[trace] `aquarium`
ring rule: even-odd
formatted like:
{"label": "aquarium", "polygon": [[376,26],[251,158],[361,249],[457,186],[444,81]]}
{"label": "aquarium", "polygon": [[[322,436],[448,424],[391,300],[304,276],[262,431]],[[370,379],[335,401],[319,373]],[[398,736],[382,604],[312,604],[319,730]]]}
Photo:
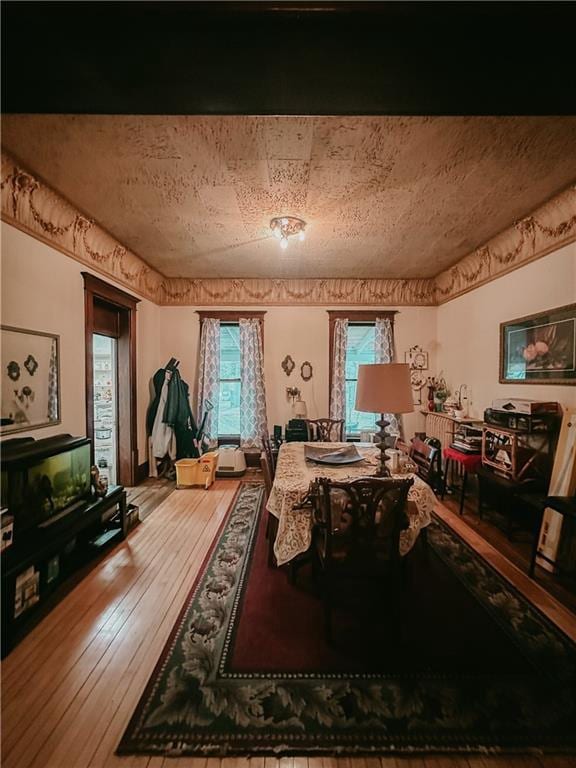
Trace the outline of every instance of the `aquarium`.
{"label": "aquarium", "polygon": [[31,459],[25,466],[15,467],[11,470],[9,479],[3,471],[2,505],[7,507],[14,516],[16,528],[22,529],[42,522],[83,500],[88,501],[90,497],[90,442],[85,443],[43,458]]}

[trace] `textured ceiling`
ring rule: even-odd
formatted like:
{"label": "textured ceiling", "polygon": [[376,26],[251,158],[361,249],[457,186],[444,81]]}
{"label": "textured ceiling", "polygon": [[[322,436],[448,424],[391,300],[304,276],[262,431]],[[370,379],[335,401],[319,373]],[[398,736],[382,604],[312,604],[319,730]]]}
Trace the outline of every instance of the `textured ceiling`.
{"label": "textured ceiling", "polygon": [[[3,117],[2,145],[25,165],[128,247],[169,277],[429,277],[437,274],[576,180],[576,117],[205,117],[9,115]],[[299,215],[309,223],[306,242],[293,241],[284,252],[269,231],[269,218],[283,214]]]}

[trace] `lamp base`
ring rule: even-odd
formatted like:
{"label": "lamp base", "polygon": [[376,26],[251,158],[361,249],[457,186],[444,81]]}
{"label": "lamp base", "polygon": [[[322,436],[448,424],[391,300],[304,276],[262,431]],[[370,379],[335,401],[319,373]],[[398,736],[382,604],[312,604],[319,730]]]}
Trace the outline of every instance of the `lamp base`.
{"label": "lamp base", "polygon": [[380,451],[380,466],[376,474],[378,477],[390,477],[390,471],[386,464],[389,460],[389,456],[386,455],[386,438],[389,436],[386,430],[390,423],[389,421],[384,418],[384,414],[381,414],[380,420],[376,421],[376,425],[380,428],[378,434],[379,441],[377,445]]}

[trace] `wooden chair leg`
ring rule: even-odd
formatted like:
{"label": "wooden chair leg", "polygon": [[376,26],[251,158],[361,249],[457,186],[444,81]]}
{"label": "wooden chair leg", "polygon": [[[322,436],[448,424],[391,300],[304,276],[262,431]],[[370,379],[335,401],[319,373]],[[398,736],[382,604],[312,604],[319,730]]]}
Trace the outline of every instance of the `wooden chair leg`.
{"label": "wooden chair leg", "polygon": [[479,476],[478,478],[478,515],[479,519],[482,519],[483,515],[483,509],[482,488],[482,482]]}
{"label": "wooden chair leg", "polygon": [[466,489],[467,479],[468,474],[466,469],[464,467],[464,471],[462,483],[460,503],[459,513],[462,517],[464,508],[464,502]]}
{"label": "wooden chair leg", "polygon": [[540,533],[544,512],[544,506],[542,506],[537,517],[534,534],[534,540],[532,548],[531,557],[528,573],[530,578],[534,578],[535,571],[536,559],[538,552],[538,546],[540,537]]}
{"label": "wooden chair leg", "polygon": [[274,516],[269,513],[267,524],[268,552],[268,567],[276,567],[277,564],[274,552],[274,545],[278,528],[278,521]]}
{"label": "wooden chair leg", "polygon": [[444,473],[441,496],[441,500],[445,500],[444,499],[446,493],[448,477],[450,464],[451,460],[447,458]]}

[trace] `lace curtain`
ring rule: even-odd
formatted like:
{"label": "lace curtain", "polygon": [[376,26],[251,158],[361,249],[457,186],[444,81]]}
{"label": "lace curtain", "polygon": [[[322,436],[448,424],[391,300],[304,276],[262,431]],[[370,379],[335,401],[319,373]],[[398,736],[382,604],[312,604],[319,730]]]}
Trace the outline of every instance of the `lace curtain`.
{"label": "lace curtain", "polygon": [[345,377],[347,340],[348,332],[348,320],[344,318],[337,318],[334,323],[333,354],[332,383],[330,397],[330,419],[346,419],[346,384]]}
{"label": "lace curtain", "polygon": [[48,378],[48,404],[47,417],[49,421],[55,421],[59,418],[58,407],[58,372],[57,349],[57,342],[53,338],[51,345],[51,351],[49,363]]}
{"label": "lace curtain", "polygon": [[[391,363],[395,361],[395,347],[394,342],[392,321],[388,318],[377,318],[375,322],[375,363]],[[402,436],[403,432],[401,418],[395,414],[385,414],[384,416],[391,423],[387,429],[388,433]]]}
{"label": "lace curtain", "polygon": [[256,319],[239,318],[240,341],[241,379],[240,412],[240,433],[241,447],[262,447],[261,438],[268,433],[266,407],[266,402],[263,361],[261,323]]}
{"label": "lace curtain", "polygon": [[205,427],[205,433],[213,439],[217,439],[218,433],[219,374],[220,370],[220,321],[215,318],[204,318],[202,323],[200,347],[199,374],[197,421],[200,424],[205,409],[204,402],[207,398],[212,404],[214,408],[208,414]]}

